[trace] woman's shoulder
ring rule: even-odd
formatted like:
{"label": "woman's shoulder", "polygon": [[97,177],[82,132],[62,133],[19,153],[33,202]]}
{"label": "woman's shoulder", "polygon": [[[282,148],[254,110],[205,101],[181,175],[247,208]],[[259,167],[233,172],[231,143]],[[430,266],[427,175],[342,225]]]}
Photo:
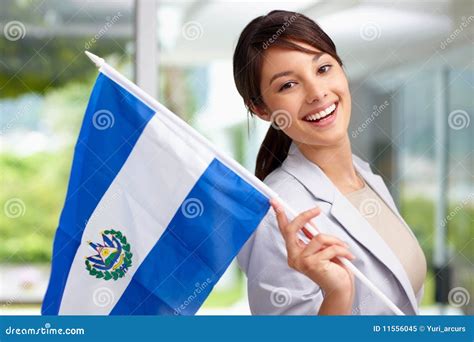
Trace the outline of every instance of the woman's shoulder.
{"label": "woman's shoulder", "polygon": [[[324,206],[325,202],[314,196],[312,192],[308,190],[307,185],[283,167],[279,167],[273,171],[264,179],[264,183],[277,193],[279,197],[283,199],[291,208],[297,212],[302,212],[318,205],[324,205],[320,208],[325,212],[326,206]],[[318,181],[318,176],[316,173],[312,180],[313,183]],[[321,180],[321,186],[323,186],[323,180]]]}
{"label": "woman's shoulder", "polygon": [[291,174],[286,171],[281,167],[274,170],[265,178],[263,182],[280,195],[280,197],[285,194],[298,192],[298,190],[305,190],[304,186]]}

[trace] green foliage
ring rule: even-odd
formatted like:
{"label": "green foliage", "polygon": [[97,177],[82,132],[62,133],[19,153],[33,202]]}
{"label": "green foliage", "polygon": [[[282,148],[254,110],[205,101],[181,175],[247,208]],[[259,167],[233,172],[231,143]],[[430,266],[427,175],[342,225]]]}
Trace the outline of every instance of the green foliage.
{"label": "green foliage", "polygon": [[[94,64],[84,55],[85,45],[87,38],[55,37],[54,44],[46,44],[48,39],[34,39],[27,36],[25,38],[14,42],[4,39],[0,39],[0,49],[2,53],[2,63],[0,63],[0,84],[5,85],[0,93],[0,98],[9,98],[18,96],[25,93],[34,92],[43,94],[50,90],[63,86],[72,81],[86,81],[98,71]],[[116,42],[103,38],[92,50],[96,55],[107,56],[117,50]],[[125,40],[119,39],[120,46],[125,46]],[[36,51],[41,51],[39,56]]]}
{"label": "green foliage", "polygon": [[239,269],[237,279],[230,288],[220,289],[215,287],[211,292],[209,296],[203,304],[203,308],[223,308],[228,307],[234,304],[244,296],[245,290],[245,283],[243,279],[243,275]]}
{"label": "green foliage", "polygon": [[[129,59],[128,55],[124,53],[127,43],[133,40],[132,36],[113,37],[111,33],[120,25],[123,27],[132,26],[132,7],[118,11],[114,9],[102,9],[103,16],[91,19],[89,14],[84,18],[79,18],[88,11],[82,8],[85,4],[55,0],[42,1],[16,0],[2,0],[0,15],[0,21],[4,25],[13,20],[18,21],[24,27],[16,31],[14,36],[23,34],[21,39],[9,40],[6,34],[0,35],[0,49],[1,53],[0,74],[0,83],[2,87],[0,98],[12,98],[27,93],[35,93],[44,94],[53,89],[59,88],[71,82],[86,81],[97,72],[96,68],[84,54],[84,50],[88,50],[100,56],[108,56],[115,53]],[[82,35],[78,34],[66,35],[54,32],[54,23],[51,23],[51,14],[57,14],[65,16],[57,19],[65,21],[63,25],[81,25],[96,28],[91,33]],[[40,34],[43,29],[46,34]],[[53,35],[47,34],[49,30]]]}
{"label": "green foliage", "polygon": [[[51,258],[52,242],[61,209],[64,201],[72,156],[72,147],[63,151],[52,153],[39,153],[26,157],[11,155],[0,155],[0,182],[2,191],[0,193],[0,203],[2,210],[0,214],[0,262],[19,263],[24,263],[28,262],[39,263],[49,262]],[[8,206],[8,200],[17,199],[21,211],[13,213]]]}
{"label": "green foliage", "polygon": [[70,82],[65,86],[48,92],[44,98],[44,104],[41,113],[41,122],[45,125],[57,136],[61,136],[73,142],[79,133],[80,126],[82,122],[92,87],[97,76],[93,74],[84,82]]}
{"label": "green foliage", "polygon": [[[423,198],[402,198],[401,209],[402,216],[414,232],[425,254],[429,267],[432,266],[434,238],[435,234],[434,220],[435,206],[434,202]],[[447,212],[446,224],[448,245],[454,253],[462,252],[464,256],[470,260],[474,260],[474,248],[472,248],[472,240],[474,236],[474,223],[473,225],[474,210],[468,203],[450,203]]]}
{"label": "green foliage", "polygon": [[[10,155],[0,155],[0,179],[1,183],[0,202],[2,209],[0,217],[0,262],[12,262],[16,263],[31,262],[49,262],[51,257],[52,241],[64,201],[72,157],[72,147],[58,152],[39,153],[26,157]],[[434,237],[434,202],[420,198],[413,199],[403,199],[401,208],[403,216],[416,235],[425,253],[429,265],[431,265]],[[455,252],[461,250],[464,256],[470,260],[474,260],[474,250],[467,245],[474,235],[474,229],[472,218],[474,214],[473,208],[457,203],[452,203],[449,208],[448,212],[457,212],[447,221],[448,241]],[[7,216],[4,207],[8,200],[14,198],[18,198],[25,204],[24,214],[16,218]]]}

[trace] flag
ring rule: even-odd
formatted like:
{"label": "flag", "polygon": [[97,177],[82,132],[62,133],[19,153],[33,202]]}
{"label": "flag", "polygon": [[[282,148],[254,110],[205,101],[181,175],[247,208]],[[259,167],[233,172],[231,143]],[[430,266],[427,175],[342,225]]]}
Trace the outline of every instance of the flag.
{"label": "flag", "polygon": [[50,282],[41,308],[44,315],[150,315],[194,315],[238,252],[270,209],[269,198],[257,189],[237,165],[222,158],[199,134],[161,105],[142,95],[139,89],[128,80],[122,82],[123,76],[115,77],[101,69],[93,89],[75,148],[72,168],[65,202],[54,239]]}

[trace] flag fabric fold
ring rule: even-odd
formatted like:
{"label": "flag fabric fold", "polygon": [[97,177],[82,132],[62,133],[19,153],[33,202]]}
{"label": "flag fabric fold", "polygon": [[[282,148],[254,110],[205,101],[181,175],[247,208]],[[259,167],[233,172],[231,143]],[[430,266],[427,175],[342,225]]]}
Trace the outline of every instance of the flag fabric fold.
{"label": "flag fabric fold", "polygon": [[42,313],[46,315],[88,314],[95,315],[133,314],[190,315],[195,314],[226,269],[269,210],[269,199],[231,165],[222,160],[212,149],[182,127],[181,123],[156,109],[125,87],[101,72],[94,86],[76,145],[67,195],[54,241],[50,282],[43,302]]}

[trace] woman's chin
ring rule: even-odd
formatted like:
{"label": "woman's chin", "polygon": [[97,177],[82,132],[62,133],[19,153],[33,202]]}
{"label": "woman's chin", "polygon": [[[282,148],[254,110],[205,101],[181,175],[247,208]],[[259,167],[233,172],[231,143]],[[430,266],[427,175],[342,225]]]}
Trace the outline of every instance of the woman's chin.
{"label": "woman's chin", "polygon": [[348,132],[347,127],[343,127],[340,123],[330,130],[318,131],[319,132],[311,131],[307,131],[301,135],[299,139],[292,139],[303,143],[318,146],[326,146],[326,147],[338,145],[345,139],[348,137]]}

